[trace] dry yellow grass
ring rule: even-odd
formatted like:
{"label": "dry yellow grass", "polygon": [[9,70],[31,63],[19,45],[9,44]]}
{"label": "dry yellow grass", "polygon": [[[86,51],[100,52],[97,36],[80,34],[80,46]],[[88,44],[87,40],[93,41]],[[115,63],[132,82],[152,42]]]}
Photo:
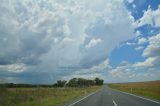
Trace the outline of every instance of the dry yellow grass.
{"label": "dry yellow grass", "polygon": [[153,99],[160,100],[160,81],[152,81],[148,82],[143,82],[129,83],[113,84],[109,84],[109,87],[123,91],[139,95],[149,98]]}

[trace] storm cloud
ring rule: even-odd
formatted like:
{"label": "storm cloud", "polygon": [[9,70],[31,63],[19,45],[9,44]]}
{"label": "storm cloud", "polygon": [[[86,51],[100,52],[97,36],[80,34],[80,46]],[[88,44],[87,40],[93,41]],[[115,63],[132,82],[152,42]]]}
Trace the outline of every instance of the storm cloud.
{"label": "storm cloud", "polygon": [[[134,36],[134,19],[126,8],[125,8],[123,0],[82,0],[78,1],[72,0],[17,0],[2,0],[0,4],[0,61],[0,73],[3,73],[3,78],[9,81],[17,82],[40,83],[50,83],[58,79],[68,75],[68,76],[75,72],[83,70],[91,69],[106,61],[111,51],[116,47],[122,42],[128,40]],[[92,69],[89,73],[95,73]],[[92,40],[99,40],[98,42]],[[7,67],[12,67],[13,69],[9,68]]]}

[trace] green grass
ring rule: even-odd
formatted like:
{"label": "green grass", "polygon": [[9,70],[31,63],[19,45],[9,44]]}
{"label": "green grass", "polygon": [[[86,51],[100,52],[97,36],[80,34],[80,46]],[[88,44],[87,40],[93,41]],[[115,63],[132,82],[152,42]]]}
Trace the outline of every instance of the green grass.
{"label": "green grass", "polygon": [[95,87],[76,88],[7,88],[0,88],[0,106],[58,106],[63,104],[69,101],[74,99],[75,98],[86,94],[89,93],[93,92],[101,88],[97,86],[93,86]]}
{"label": "green grass", "polygon": [[160,100],[160,81],[151,81],[149,82],[143,82],[131,83],[115,84],[109,84],[109,87],[120,90],[126,92],[142,96],[146,97],[151,99]]}

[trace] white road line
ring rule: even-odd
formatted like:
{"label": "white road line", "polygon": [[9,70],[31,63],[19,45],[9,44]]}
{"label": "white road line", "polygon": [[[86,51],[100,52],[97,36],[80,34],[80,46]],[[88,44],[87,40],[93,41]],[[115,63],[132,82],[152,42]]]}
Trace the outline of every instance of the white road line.
{"label": "white road line", "polygon": [[79,100],[67,106],[72,106],[83,100],[92,95],[98,92],[99,92],[99,90],[97,91],[92,93]]}
{"label": "white road line", "polygon": [[153,102],[159,104],[160,104],[160,102],[156,101],[146,98],[136,95],[129,93],[118,90],[110,88],[111,89],[119,92],[133,96],[140,98],[144,100],[149,100],[147,101]]}
{"label": "white road line", "polygon": [[116,102],[112,99],[114,105],[117,106]]}

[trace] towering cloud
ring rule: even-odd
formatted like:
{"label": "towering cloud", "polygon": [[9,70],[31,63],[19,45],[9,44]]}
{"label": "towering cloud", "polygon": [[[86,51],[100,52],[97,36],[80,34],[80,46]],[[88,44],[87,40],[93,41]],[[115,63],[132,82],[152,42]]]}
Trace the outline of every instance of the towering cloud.
{"label": "towering cloud", "polygon": [[[77,0],[79,1],[71,0],[37,0],[39,1],[31,0],[2,0],[0,4],[0,61],[0,73],[3,73],[3,77],[12,79],[12,81],[36,82],[37,81],[42,82],[56,80],[57,78],[69,75],[76,71],[80,71],[84,69],[89,69],[93,67],[98,65],[107,59],[109,54],[119,43],[129,39],[133,37],[134,29],[134,20],[133,18],[125,7],[122,0]],[[19,74],[14,75],[14,72],[19,72]],[[90,70],[92,74],[95,71]],[[30,80],[26,79],[30,76]]]}

